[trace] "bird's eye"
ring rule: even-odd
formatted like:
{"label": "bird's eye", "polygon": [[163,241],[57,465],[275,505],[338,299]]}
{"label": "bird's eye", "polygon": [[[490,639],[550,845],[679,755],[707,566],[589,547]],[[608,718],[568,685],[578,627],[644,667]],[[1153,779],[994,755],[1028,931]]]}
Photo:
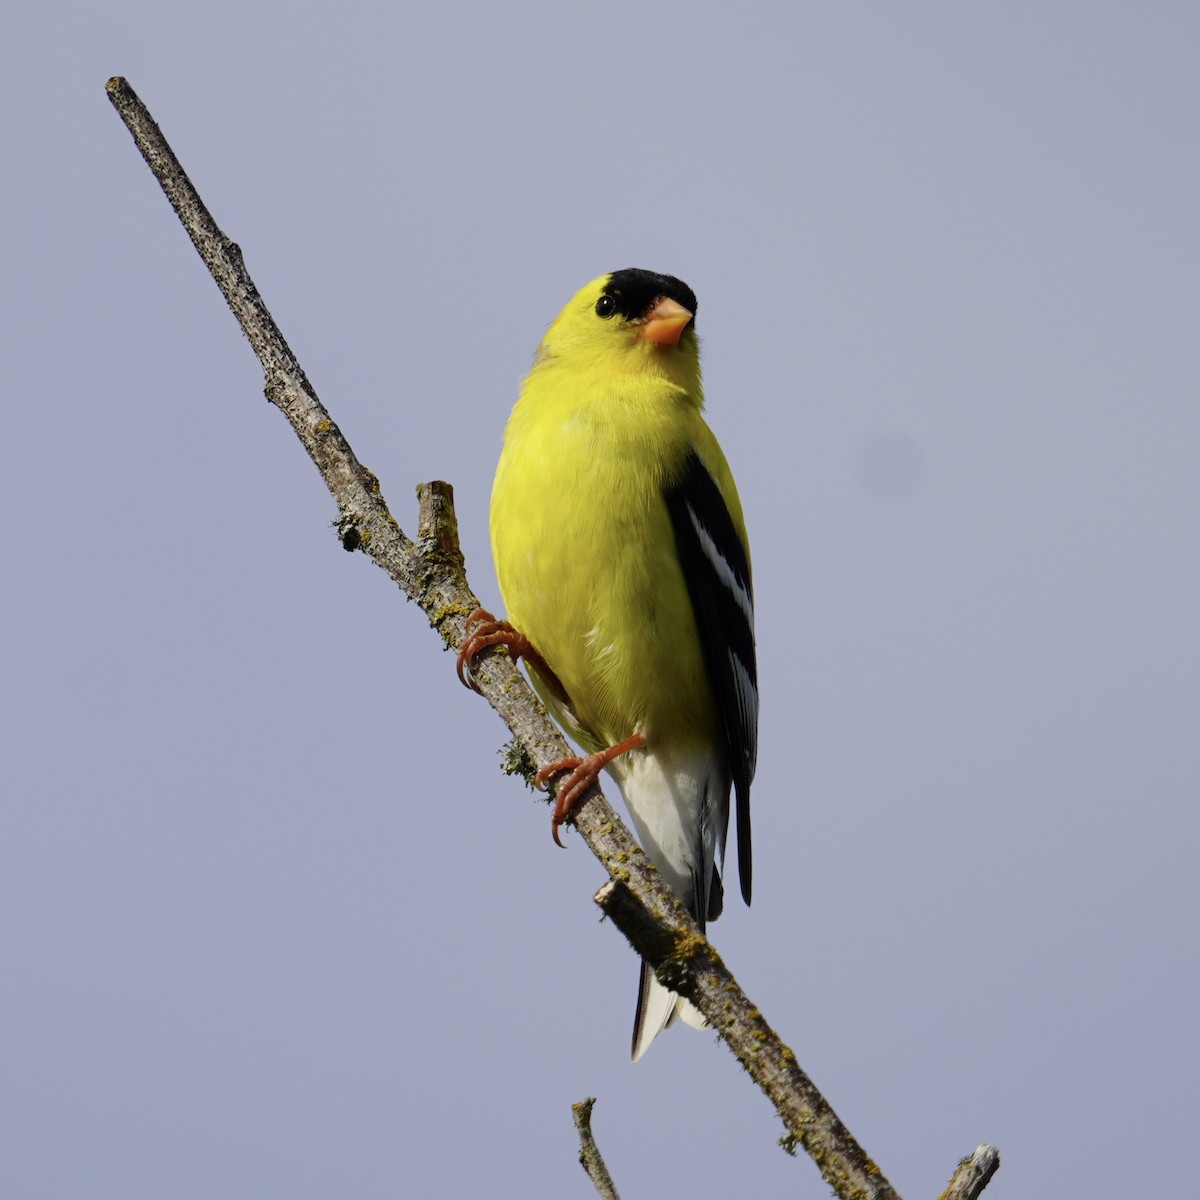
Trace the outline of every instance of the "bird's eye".
{"label": "bird's eye", "polygon": [[595,304],[595,311],[598,317],[606,319],[612,316],[616,311],[616,301],[611,295],[602,295]]}

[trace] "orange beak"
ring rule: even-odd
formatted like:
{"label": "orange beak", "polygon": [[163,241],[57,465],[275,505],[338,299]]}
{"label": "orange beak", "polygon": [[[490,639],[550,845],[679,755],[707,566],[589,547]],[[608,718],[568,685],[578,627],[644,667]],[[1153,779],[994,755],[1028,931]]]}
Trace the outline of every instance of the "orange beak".
{"label": "orange beak", "polygon": [[656,345],[671,346],[677,345],[682,332],[693,319],[693,313],[673,300],[664,297],[659,298],[647,314],[637,336],[642,340]]}

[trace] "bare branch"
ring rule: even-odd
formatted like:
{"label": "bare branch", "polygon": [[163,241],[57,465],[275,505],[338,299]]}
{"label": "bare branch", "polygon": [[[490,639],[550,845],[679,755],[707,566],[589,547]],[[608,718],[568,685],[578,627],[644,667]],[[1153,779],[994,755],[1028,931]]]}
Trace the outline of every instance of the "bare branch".
{"label": "bare branch", "polygon": [[892,1189],[797,1062],[795,1055],[780,1039],[738,985],[712,945],[695,929],[681,904],[669,912],[657,911],[624,883],[610,879],[595,895],[595,900],[640,954],[655,965],[660,980],[696,1004],[775,1106],[789,1132],[781,1142],[790,1153],[798,1143],[814,1161],[839,1197],[896,1197]]}
{"label": "bare branch", "polygon": [[580,1138],[580,1152],[579,1161],[602,1200],[619,1200],[619,1196],[592,1134],[590,1120],[595,1098],[591,1097],[572,1105],[574,1122]]}
{"label": "bare branch", "polygon": [[983,1143],[969,1156],[961,1160],[946,1189],[939,1195],[938,1200],[976,1200],[1000,1166],[1000,1156],[997,1148]]}
{"label": "bare branch", "polygon": [[[418,486],[419,511],[416,541],[405,536],[388,509],[375,476],[361,464],[323,406],[273,320],[246,269],[240,250],[217,226],[148,111],[124,78],[113,78],[106,90],[221,290],[262,365],[267,398],[285,415],[316,465],[339,509],[338,533],[346,550],[363,549],[423,610],[448,647],[459,647],[466,618],[479,604],[466,579],[449,484],[434,482]],[[844,1200],[894,1200],[896,1194],[740,988],[598,789],[592,787],[576,811],[573,823],[611,877],[596,899],[666,983],[692,1000],[777,1108],[787,1128],[785,1148],[803,1147],[813,1158],[825,1179]],[[473,667],[475,681],[538,768],[566,756],[570,749],[506,653],[483,654]],[[978,1194],[997,1165],[998,1156],[973,1192],[944,1192],[944,1200]]]}

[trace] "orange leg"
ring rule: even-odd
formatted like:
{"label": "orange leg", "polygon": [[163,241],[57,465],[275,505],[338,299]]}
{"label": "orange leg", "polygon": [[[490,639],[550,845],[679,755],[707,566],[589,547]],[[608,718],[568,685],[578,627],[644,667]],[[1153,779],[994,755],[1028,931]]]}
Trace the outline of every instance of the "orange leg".
{"label": "orange leg", "polygon": [[464,638],[457,657],[456,668],[460,682],[478,692],[479,688],[471,673],[473,659],[487,648],[503,644],[514,661],[523,658],[541,678],[565,703],[570,702],[561,683],[529,640],[506,621],[497,621],[491,613],[478,607],[467,619]]}
{"label": "orange leg", "polygon": [[470,672],[473,659],[484,650],[496,645],[505,645],[514,661],[530,652],[533,648],[526,637],[518,632],[507,621],[497,621],[491,613],[481,608],[476,608],[467,619],[464,639],[457,656],[456,667],[460,682],[478,692],[479,688]]}
{"label": "orange leg", "polygon": [[543,767],[535,778],[535,785],[544,789],[549,777],[564,771],[572,772],[559,786],[556,792],[552,823],[552,838],[558,846],[563,846],[559,836],[559,828],[570,816],[585,792],[596,782],[601,770],[619,756],[631,750],[644,747],[646,738],[640,733],[636,733],[605,750],[582,757],[567,757]]}

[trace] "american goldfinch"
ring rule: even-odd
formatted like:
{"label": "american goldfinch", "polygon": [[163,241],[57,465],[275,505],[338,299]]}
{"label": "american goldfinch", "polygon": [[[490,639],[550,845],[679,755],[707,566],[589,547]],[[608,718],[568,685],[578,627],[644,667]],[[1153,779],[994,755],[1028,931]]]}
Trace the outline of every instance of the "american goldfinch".
{"label": "american goldfinch", "polygon": [[[541,772],[538,781],[568,770],[557,791],[553,835],[603,768],[619,785],[643,847],[702,928],[723,910],[722,876],[731,785],[736,798],[739,879],[746,904],[751,896],[749,791],[756,761],[757,691],[750,564],[741,506],[726,459],[704,420],[693,290],[675,277],[627,268],[598,278],[579,290],[547,330],[508,422],[492,495],[490,527],[496,570],[509,621],[475,613],[460,655],[460,676],[481,649],[500,643],[526,662],[533,684],[548,707],[587,756],[564,760]],[[692,1006],[664,987],[643,963],[632,1048],[634,1062],[677,1014],[699,1028],[705,1021]]]}

